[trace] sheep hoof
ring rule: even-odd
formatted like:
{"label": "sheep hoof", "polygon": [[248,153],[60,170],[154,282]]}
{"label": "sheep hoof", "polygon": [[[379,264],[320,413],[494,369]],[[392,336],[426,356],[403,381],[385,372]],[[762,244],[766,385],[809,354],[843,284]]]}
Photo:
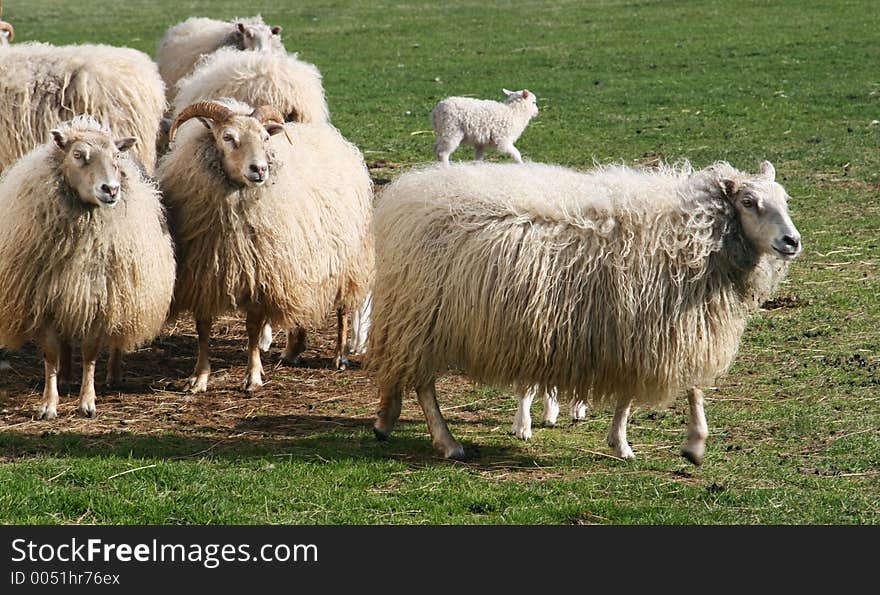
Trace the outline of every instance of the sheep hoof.
{"label": "sheep hoof", "polygon": [[95,403],[81,403],[77,410],[83,416],[88,418],[92,418],[96,417],[96,408]]}
{"label": "sheep hoof", "polygon": [[195,376],[188,379],[188,391],[193,394],[205,392],[207,391],[207,376],[201,376],[195,377]]}
{"label": "sheep hoof", "polygon": [[302,358],[298,355],[292,356],[284,354],[280,358],[282,363],[292,366],[297,366],[301,364]]}
{"label": "sheep hoof", "polygon": [[699,466],[702,464],[703,458],[703,453],[699,452],[695,450],[691,450],[686,447],[681,450],[681,455],[694,465]]}
{"label": "sheep hoof", "polygon": [[512,432],[518,439],[526,441],[530,440],[532,436],[531,428],[520,427],[514,426]]}
{"label": "sheep hoof", "polygon": [[435,444],[435,448],[445,459],[452,460],[464,460],[465,454],[463,447],[458,442],[453,442],[451,445]]}
{"label": "sheep hoof", "polygon": [[542,426],[547,427],[555,427],[557,422],[554,420],[548,419],[544,419],[546,420],[542,420]]}
{"label": "sheep hoof", "polygon": [[55,407],[42,406],[37,419],[42,420],[51,420],[57,418],[57,412]]}
{"label": "sheep hoof", "polygon": [[377,441],[383,442],[388,440],[390,432],[386,432],[385,430],[381,429],[376,425],[373,425],[373,431],[374,435]]}
{"label": "sheep hoof", "polygon": [[340,356],[335,358],[334,363],[337,371],[344,371],[348,368],[349,364],[349,359],[345,356]]}
{"label": "sheep hoof", "polygon": [[612,443],[612,440],[609,440],[609,444],[614,450],[614,455],[619,458],[626,460],[631,460],[635,459],[635,455],[632,449],[628,443],[624,442],[622,444]]}

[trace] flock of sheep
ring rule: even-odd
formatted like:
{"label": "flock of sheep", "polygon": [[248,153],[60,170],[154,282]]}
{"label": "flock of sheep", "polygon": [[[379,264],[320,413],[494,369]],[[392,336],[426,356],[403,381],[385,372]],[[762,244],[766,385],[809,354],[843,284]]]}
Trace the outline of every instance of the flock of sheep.
{"label": "flock of sheep", "polygon": [[[479,382],[514,387],[521,401],[512,430],[523,440],[531,437],[530,404],[536,395],[545,395],[544,423],[556,423],[559,394],[571,399],[572,417],[583,418],[588,404],[612,404],[616,410],[607,441],[619,458],[634,457],[626,438],[626,422],[632,405],[662,405],[685,390],[691,410],[684,456],[696,464],[702,461],[707,433],[702,389],[730,367],[748,316],[774,290],[801,249],[800,237],[787,212],[787,196],[768,161],[753,175],[721,162],[696,172],[686,164],[645,169],[606,165],[585,172],[523,161],[514,144],[539,109],[531,90],[507,91],[504,103],[456,97],[439,102],[432,113],[437,163],[401,175],[376,197],[361,152],[331,125],[319,70],[286,51],[277,28],[258,17],[225,21],[194,17],[167,30],[154,61],[129,48],[14,43],[13,25],[0,20],[0,125],[11,134],[0,150],[0,347],[15,349],[33,339],[44,355],[45,387],[39,417],[52,420],[57,414],[59,380],[70,380],[73,341],[80,343],[83,364],[79,412],[95,415],[95,362],[101,349],[110,349],[107,383],[120,381],[122,353],[157,336],[168,318],[191,312],[198,332],[198,359],[188,387],[194,392],[206,391],[210,373],[209,342],[213,319],[236,310],[246,315],[248,362],[242,388],[251,391],[262,386],[261,350],[269,349],[273,325],[288,332],[283,359],[293,363],[305,348],[305,328],[337,312],[336,367],[347,367],[349,318],[354,318],[356,351],[365,350],[381,402],[373,432],[387,439],[399,417],[403,392],[415,390],[437,451],[448,459],[465,456],[462,447],[451,435],[437,405],[434,379],[448,369],[460,369]],[[462,142],[474,146],[476,162],[449,164],[449,157]],[[517,163],[482,163],[488,146],[510,155]]]}

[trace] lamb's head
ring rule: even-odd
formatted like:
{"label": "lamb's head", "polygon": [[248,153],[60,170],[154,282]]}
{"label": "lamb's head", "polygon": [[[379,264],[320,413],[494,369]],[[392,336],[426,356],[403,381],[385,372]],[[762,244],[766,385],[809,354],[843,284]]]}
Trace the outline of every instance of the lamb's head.
{"label": "lamb's head", "polygon": [[273,47],[273,38],[279,37],[282,30],[281,26],[270,26],[262,23],[244,22],[237,22],[236,29],[240,36],[239,49],[257,51],[270,51]]}
{"label": "lamb's head", "polygon": [[227,177],[235,184],[250,187],[262,186],[269,178],[272,155],[269,145],[270,137],[284,131],[283,123],[284,119],[277,108],[270,106],[261,106],[246,114],[240,113],[223,104],[210,101],[203,101],[192,104],[181,111],[174,121],[169,132],[169,141],[173,141],[176,132],[180,125],[192,118],[198,118],[210,131]]}
{"label": "lamb's head", "polygon": [[530,118],[536,116],[538,113],[538,109],[536,101],[536,96],[530,91],[526,89],[515,91],[510,91],[506,89],[502,89],[503,93],[507,96],[506,104],[521,106],[525,107],[528,113]]}
{"label": "lamb's head", "polygon": [[9,45],[13,41],[14,37],[14,30],[11,24],[5,21],[0,20],[0,46]]}
{"label": "lamb's head", "polygon": [[120,172],[119,161],[123,153],[135,146],[137,138],[129,137],[113,140],[108,131],[95,128],[83,129],[67,126],[62,126],[50,131],[57,150],[61,175],[66,183],[83,203],[104,207],[113,207],[123,198],[122,181],[124,174]]}
{"label": "lamb's head", "polygon": [[775,181],[775,169],[770,162],[764,160],[761,164],[761,173],[756,176],[732,176],[721,180],[722,192],[737,213],[743,234],[759,254],[774,255],[785,260],[795,258],[802,250],[801,236],[791,219],[788,210],[788,195],[784,188]]}

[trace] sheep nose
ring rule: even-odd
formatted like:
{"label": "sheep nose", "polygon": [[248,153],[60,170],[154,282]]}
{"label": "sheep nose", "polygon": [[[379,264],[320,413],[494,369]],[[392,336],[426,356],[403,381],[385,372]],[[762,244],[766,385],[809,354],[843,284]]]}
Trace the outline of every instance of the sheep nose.
{"label": "sheep nose", "polygon": [[119,190],[119,184],[109,184],[109,185],[105,183],[101,185],[101,190],[106,194],[111,197],[115,197]]}
{"label": "sheep nose", "polygon": [[800,237],[798,236],[785,235],[782,240],[785,244],[793,248],[797,249],[800,245]]}
{"label": "sheep nose", "polygon": [[250,167],[251,172],[255,173],[261,178],[265,177],[267,170],[267,164],[251,164]]}

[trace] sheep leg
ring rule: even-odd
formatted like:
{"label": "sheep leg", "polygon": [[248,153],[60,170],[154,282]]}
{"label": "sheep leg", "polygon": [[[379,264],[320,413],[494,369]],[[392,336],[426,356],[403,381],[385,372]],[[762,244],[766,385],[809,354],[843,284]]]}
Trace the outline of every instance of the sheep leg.
{"label": "sheep leg", "polygon": [[529,440],[532,434],[531,429],[531,423],[530,408],[538,389],[538,385],[534,385],[523,391],[520,389],[519,403],[512,427],[512,433],[518,438],[522,440]]}
{"label": "sheep leg", "polygon": [[464,448],[452,436],[440,411],[436,398],[436,391],[434,379],[417,389],[418,400],[424,413],[435,450],[447,459],[464,459]]}
{"label": "sheep leg", "polygon": [[43,401],[37,419],[51,420],[57,417],[57,408],[59,400],[58,385],[58,377],[60,364],[61,346],[61,341],[55,331],[49,331],[38,341],[43,352],[45,376],[45,385],[43,395]]}
{"label": "sheep leg", "polygon": [[373,428],[375,437],[380,441],[387,439],[396,424],[401,411],[402,401],[402,392],[398,386],[392,386],[379,388],[379,393],[380,403],[376,421]]}
{"label": "sheep leg", "polygon": [[485,145],[475,145],[474,154],[474,161],[482,161],[485,156]]}
{"label": "sheep leg", "polygon": [[112,387],[119,387],[122,383],[122,361],[123,353],[121,349],[115,347],[111,349],[108,357],[107,372],[105,380],[105,386],[109,388]]}
{"label": "sheep leg", "polygon": [[458,135],[438,137],[435,143],[434,149],[437,160],[446,165],[450,165],[450,156],[458,147],[464,137],[463,133]]}
{"label": "sheep leg", "polygon": [[612,423],[607,440],[608,445],[614,449],[614,454],[618,457],[624,459],[634,459],[635,455],[628,443],[626,427],[628,418],[630,413],[631,403],[631,399],[620,399],[617,404]]}
{"label": "sheep leg", "polygon": [[691,462],[696,465],[701,465],[705,451],[705,442],[708,435],[708,428],[704,410],[704,392],[698,388],[694,387],[687,391],[689,407],[689,419],[687,437],[687,442],[682,451],[682,455]]}
{"label": "sheep leg", "polygon": [[211,370],[209,358],[209,341],[212,323],[211,319],[205,320],[196,320],[196,326],[198,337],[198,359],[193,374],[188,380],[189,390],[192,393],[198,393],[207,391],[207,382]]}
{"label": "sheep leg", "polygon": [[266,321],[262,312],[252,310],[247,312],[246,326],[248,337],[248,365],[245,378],[242,384],[242,388],[247,391],[253,391],[263,386],[263,382],[262,377],[263,371],[260,354],[260,343]]}
{"label": "sheep leg", "polygon": [[337,335],[336,354],[334,362],[336,369],[341,371],[347,369],[349,362],[347,355],[347,350],[348,334],[349,330],[348,325],[349,320],[347,312],[344,307],[337,308]]}
{"label": "sheep leg", "polygon": [[60,384],[69,386],[72,380],[73,357],[72,353],[72,349],[69,341],[61,340],[59,343],[59,359],[58,380]]}
{"label": "sheep leg", "polygon": [[500,144],[499,143],[498,148],[501,152],[506,153],[512,157],[515,161],[519,163],[523,163],[521,155],[517,148],[510,142],[504,142]]}
{"label": "sheep leg", "polygon": [[99,352],[99,348],[97,344],[86,341],[83,341],[81,346],[82,358],[82,379],[80,391],[80,403],[78,408],[78,412],[86,417],[95,417],[96,413],[96,394],[94,382],[97,356]]}
{"label": "sheep leg", "polygon": [[570,414],[573,421],[580,421],[586,419],[587,415],[587,406],[585,401],[581,399],[576,398],[571,400],[570,405]]}
{"label": "sheep leg", "polygon": [[286,345],[281,357],[282,362],[291,365],[297,365],[300,361],[300,355],[305,351],[307,346],[306,339],[306,332],[304,328],[300,326],[296,326],[295,328],[287,331],[287,340]]}
{"label": "sheep leg", "polygon": [[555,426],[557,422],[559,412],[558,395],[558,390],[556,387],[552,387],[549,391],[544,391],[543,402],[542,426],[550,427]]}

